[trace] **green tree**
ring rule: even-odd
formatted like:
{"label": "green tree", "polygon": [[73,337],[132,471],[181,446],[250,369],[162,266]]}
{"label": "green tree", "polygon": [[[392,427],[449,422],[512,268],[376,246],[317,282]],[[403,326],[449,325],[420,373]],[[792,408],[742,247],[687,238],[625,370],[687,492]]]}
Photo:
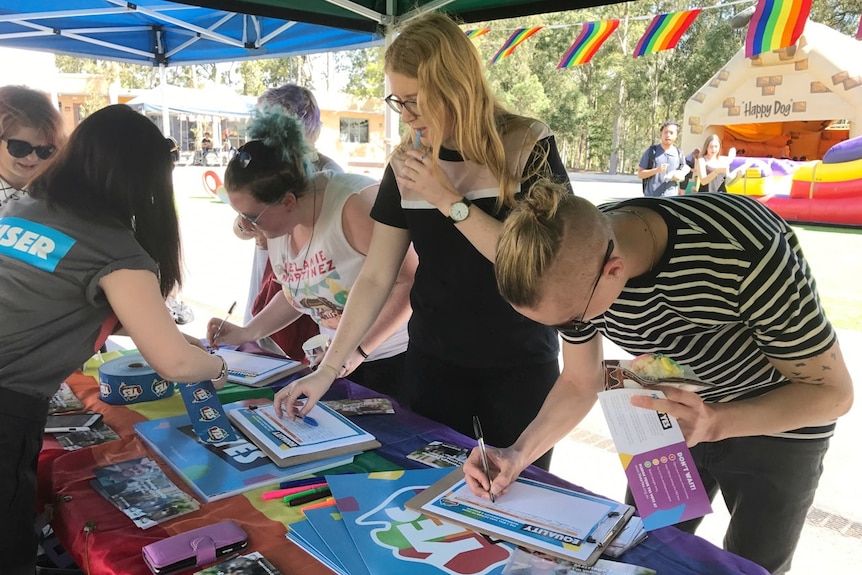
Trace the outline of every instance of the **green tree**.
{"label": "green tree", "polygon": [[336,67],[339,71],[348,73],[348,80],[344,91],[360,99],[379,98],[384,97],[384,47],[374,47],[342,52],[338,54]]}

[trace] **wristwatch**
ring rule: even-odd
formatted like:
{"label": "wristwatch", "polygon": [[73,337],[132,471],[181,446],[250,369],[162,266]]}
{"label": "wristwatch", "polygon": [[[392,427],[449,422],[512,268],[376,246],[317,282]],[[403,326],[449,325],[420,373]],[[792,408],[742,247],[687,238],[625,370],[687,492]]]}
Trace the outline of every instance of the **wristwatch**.
{"label": "wristwatch", "polygon": [[463,197],[462,199],[451,204],[450,206],[448,219],[455,224],[463,221],[469,216],[469,209],[472,204],[468,197]]}

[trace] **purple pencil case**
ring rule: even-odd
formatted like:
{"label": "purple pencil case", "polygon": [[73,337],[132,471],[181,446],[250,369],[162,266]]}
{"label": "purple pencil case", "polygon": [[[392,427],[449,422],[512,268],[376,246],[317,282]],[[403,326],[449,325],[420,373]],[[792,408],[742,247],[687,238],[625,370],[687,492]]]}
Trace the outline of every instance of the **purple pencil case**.
{"label": "purple pencil case", "polygon": [[221,522],[181,533],[142,547],[143,559],[154,574],[161,575],[188,568],[205,566],[224,556],[241,550],[248,546],[247,535],[233,520],[226,520]]}

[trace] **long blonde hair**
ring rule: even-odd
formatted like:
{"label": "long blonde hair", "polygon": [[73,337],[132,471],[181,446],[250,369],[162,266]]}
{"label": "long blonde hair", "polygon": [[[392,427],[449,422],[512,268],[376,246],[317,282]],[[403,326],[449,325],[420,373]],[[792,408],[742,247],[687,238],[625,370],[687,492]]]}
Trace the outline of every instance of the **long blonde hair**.
{"label": "long blonde hair", "polygon": [[[495,263],[495,273],[499,292],[506,301],[517,307],[534,308],[541,302],[548,283],[548,272],[562,258],[566,258],[567,277],[586,273],[593,274],[596,266],[589,265],[613,233],[606,217],[588,200],[571,194],[565,186],[547,179],[541,179],[532,185],[528,194],[513,210],[506,219],[498,242]],[[564,245],[574,241],[577,234],[577,250],[564,250]]]}
{"label": "long blonde hair", "polygon": [[[418,79],[420,88],[419,103],[423,118],[431,129],[432,141],[432,160],[435,164],[442,142],[442,122],[447,115],[452,119],[456,146],[463,159],[486,166],[499,183],[498,205],[512,206],[521,180],[521,174],[513,173],[505,154],[502,136],[512,130],[530,125],[533,120],[509,113],[496,98],[486,77],[483,63],[473,43],[451,18],[438,12],[430,12],[407,23],[385,53],[385,70]],[[412,148],[410,135],[406,134],[397,151],[403,152]]]}

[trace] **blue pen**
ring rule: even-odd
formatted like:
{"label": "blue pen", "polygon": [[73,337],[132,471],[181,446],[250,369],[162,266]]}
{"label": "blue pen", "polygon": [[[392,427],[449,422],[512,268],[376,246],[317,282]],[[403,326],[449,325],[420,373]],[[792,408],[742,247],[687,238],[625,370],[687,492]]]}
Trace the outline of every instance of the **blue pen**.
{"label": "blue pen", "polygon": [[319,476],[309,477],[309,478],[286,481],[279,484],[279,489],[286,489],[296,487],[301,487],[307,485],[318,484],[326,480],[322,477]]}
{"label": "blue pen", "polygon": [[419,149],[421,134],[421,130],[417,130],[416,133],[414,143],[414,149],[418,150]]}
{"label": "blue pen", "polygon": [[302,419],[304,422],[313,427],[317,427],[319,425],[317,421],[313,418],[310,416],[301,416],[300,419]]}

